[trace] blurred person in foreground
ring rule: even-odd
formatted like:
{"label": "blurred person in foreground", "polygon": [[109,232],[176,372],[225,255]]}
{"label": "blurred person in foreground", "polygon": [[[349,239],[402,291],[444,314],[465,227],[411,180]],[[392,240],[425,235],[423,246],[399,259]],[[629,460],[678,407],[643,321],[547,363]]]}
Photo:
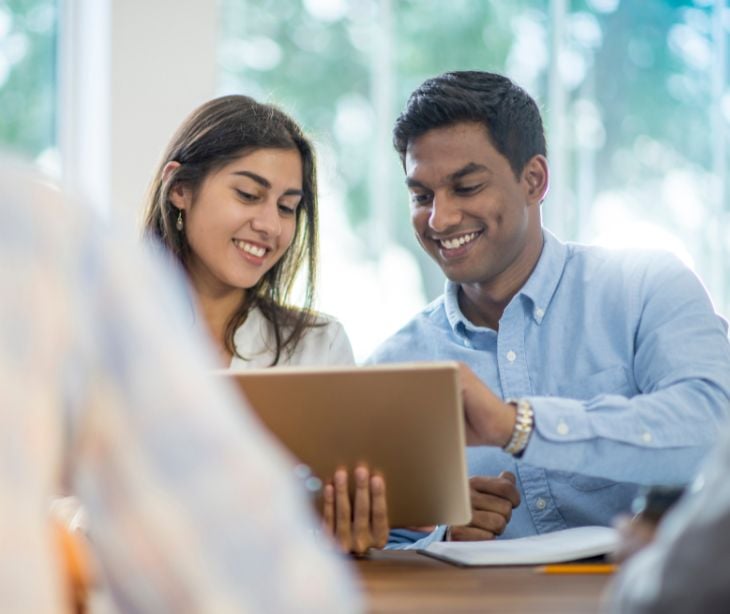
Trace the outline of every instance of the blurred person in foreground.
{"label": "blurred person in foreground", "polygon": [[[730,428],[728,428],[715,451],[711,455],[690,491],[661,521],[652,543],[636,554],[623,565],[609,592],[605,609],[622,614],[682,614],[688,612],[700,612],[717,613],[730,611],[730,503]],[[633,534],[627,533],[624,538],[631,544],[647,538],[646,528],[637,523]]]}
{"label": "blurred person in foreground", "polygon": [[6,160],[0,171],[0,283],[5,292],[0,307],[0,537],[4,552],[0,566],[0,612],[62,612],[66,601],[48,513],[49,499],[65,481],[80,498],[87,512],[94,554],[115,607],[121,612],[262,612],[359,610],[359,601],[351,578],[338,557],[311,536],[316,522],[290,471],[290,465],[231,389],[206,374],[214,358],[204,339],[189,332],[189,305],[180,297],[175,275],[143,252],[131,233],[127,236],[96,224],[80,211],[65,204],[59,193],[38,177]]}

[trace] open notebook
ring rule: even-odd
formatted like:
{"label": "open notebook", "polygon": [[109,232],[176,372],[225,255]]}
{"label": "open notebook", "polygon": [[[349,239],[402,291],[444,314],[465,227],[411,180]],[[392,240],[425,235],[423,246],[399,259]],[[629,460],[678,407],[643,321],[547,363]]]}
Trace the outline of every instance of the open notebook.
{"label": "open notebook", "polygon": [[458,565],[471,566],[530,565],[558,563],[606,554],[614,551],[618,543],[618,535],[616,529],[597,526],[586,526],[521,538],[471,542],[434,542],[420,552]]}

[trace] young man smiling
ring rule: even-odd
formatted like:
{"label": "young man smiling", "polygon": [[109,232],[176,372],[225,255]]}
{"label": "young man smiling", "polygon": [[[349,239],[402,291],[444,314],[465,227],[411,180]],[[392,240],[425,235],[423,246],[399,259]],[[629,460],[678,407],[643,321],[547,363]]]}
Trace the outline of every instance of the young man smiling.
{"label": "young man smiling", "polygon": [[727,417],[730,403],[730,349],[725,322],[716,314],[697,277],[669,253],[613,251],[561,242],[541,225],[540,207],[548,188],[549,172],[543,128],[537,105],[527,93],[503,76],[482,72],[453,72],[426,81],[411,96],[394,129],[394,145],[401,158],[411,199],[411,216],[417,239],[448,277],[444,293],[378,349],[372,362],[451,359],[463,362],[462,381],[469,442],[473,519],[467,527],[439,527],[426,536],[409,532],[393,533],[393,542],[421,546],[434,539],[489,539],[498,535],[517,537],[588,524],[609,524],[616,513],[627,510],[639,484],[689,482],[716,436],[717,425]]}

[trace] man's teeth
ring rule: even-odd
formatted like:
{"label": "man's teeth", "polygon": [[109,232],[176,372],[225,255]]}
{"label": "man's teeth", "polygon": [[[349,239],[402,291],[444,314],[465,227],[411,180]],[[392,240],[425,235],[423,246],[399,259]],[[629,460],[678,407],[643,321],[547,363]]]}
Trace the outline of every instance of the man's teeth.
{"label": "man's teeth", "polygon": [[234,242],[238,248],[257,257],[263,257],[266,253],[266,249],[263,247],[259,247],[251,244],[244,241],[238,240],[234,240]]}
{"label": "man's teeth", "polygon": [[473,232],[468,234],[457,237],[456,238],[440,240],[440,244],[446,249],[455,249],[465,244],[470,242],[478,236],[479,232]]}

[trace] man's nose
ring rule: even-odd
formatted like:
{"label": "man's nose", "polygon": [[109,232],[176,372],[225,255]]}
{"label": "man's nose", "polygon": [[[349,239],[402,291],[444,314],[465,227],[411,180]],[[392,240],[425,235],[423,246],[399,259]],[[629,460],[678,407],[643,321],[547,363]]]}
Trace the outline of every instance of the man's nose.
{"label": "man's nose", "polygon": [[449,199],[445,196],[434,196],[431,206],[431,210],[428,222],[430,228],[436,232],[444,232],[450,228],[458,225],[461,219],[461,213],[457,206]]}

